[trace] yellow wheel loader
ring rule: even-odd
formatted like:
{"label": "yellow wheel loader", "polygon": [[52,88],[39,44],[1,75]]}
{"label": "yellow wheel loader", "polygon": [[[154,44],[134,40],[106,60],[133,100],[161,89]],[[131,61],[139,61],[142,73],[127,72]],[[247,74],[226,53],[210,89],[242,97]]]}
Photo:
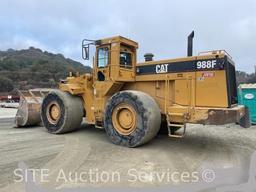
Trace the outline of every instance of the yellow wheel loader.
{"label": "yellow wheel loader", "polygon": [[[170,137],[184,137],[187,123],[217,125],[239,122],[243,127],[249,127],[248,110],[243,106],[237,105],[237,92],[235,72],[235,65],[231,57],[223,50],[204,52],[196,56],[192,55],[194,31],[188,36],[188,57],[153,61],[153,54],[146,54],[144,63],[137,63],[137,54],[138,42],[119,36],[98,40],[84,40],[82,44],[83,58],[89,60],[89,50],[92,45],[96,46],[96,52],[93,61],[93,74],[71,75],[59,83],[59,90],[51,90],[44,98],[41,107],[41,119],[43,124],[50,133],[58,134],[72,131],[78,128],[84,117],[88,124],[92,124],[97,128],[105,129],[111,141],[115,144],[130,147],[135,147],[148,142],[158,133],[161,123],[165,123]],[[180,128],[184,130],[179,133],[175,132]]]}

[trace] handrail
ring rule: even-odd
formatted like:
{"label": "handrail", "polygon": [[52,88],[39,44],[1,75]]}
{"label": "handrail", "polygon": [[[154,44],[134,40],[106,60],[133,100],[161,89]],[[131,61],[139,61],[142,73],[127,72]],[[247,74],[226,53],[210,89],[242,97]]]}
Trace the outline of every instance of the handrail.
{"label": "handrail", "polygon": [[225,50],[214,50],[210,51],[203,51],[198,53],[198,56],[209,54],[219,54],[223,53],[227,55],[231,58],[232,58],[230,54]]}
{"label": "handrail", "polygon": [[191,113],[192,103],[192,78],[190,75],[187,79],[187,83],[188,93],[188,103],[187,114],[190,114]]}

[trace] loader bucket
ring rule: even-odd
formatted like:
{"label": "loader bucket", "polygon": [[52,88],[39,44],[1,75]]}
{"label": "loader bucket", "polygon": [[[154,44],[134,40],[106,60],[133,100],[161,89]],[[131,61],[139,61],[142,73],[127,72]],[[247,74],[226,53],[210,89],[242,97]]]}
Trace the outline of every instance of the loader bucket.
{"label": "loader bucket", "polygon": [[50,89],[30,89],[32,90],[23,91],[19,91],[20,97],[20,101],[17,113],[15,117],[15,122],[17,127],[25,127],[38,125],[41,121],[40,114],[40,110],[42,102],[44,97],[49,93]]}

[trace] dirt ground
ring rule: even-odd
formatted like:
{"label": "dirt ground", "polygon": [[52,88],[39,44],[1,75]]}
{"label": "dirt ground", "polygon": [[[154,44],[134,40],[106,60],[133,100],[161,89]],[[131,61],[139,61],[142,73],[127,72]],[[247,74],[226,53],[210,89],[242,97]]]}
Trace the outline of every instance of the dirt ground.
{"label": "dirt ground", "polygon": [[[19,182],[15,181],[16,176],[13,172],[19,167],[17,163],[24,162],[30,169],[45,169],[49,170],[49,177],[46,183],[41,182],[41,186],[54,189],[85,187],[118,187],[122,186],[133,187],[145,187],[171,185],[182,185],[184,181],[170,181],[165,179],[160,181],[148,173],[142,180],[139,179],[131,181],[131,176],[129,170],[134,170],[133,174],[141,173],[186,172],[191,173],[198,170],[207,169],[219,169],[224,170],[234,168],[239,169],[239,174],[231,177],[242,182],[246,179],[252,153],[256,150],[256,127],[254,126],[248,129],[244,129],[235,124],[231,124],[227,126],[215,126],[189,125],[187,129],[187,135],[182,139],[169,138],[167,135],[159,135],[151,142],[138,148],[131,149],[114,145],[108,140],[107,136],[103,130],[96,129],[90,126],[83,124],[79,130],[68,134],[58,135],[48,134],[44,127],[22,128],[14,128],[13,120],[12,116],[15,111],[2,112],[0,108],[0,137],[0,191],[25,191],[24,182]],[[56,180],[61,170],[74,173],[88,172],[92,169],[101,173],[104,171],[108,173],[119,172],[121,177],[112,181],[105,182],[101,180],[73,181]]]}

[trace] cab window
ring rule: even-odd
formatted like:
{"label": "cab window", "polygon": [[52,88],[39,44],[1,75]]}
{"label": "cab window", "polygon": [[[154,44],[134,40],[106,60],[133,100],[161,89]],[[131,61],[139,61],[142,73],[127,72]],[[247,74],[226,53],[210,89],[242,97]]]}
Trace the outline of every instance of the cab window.
{"label": "cab window", "polygon": [[120,52],[120,67],[127,68],[129,69],[132,68],[132,57],[131,53],[125,52]]}
{"label": "cab window", "polygon": [[109,61],[109,51],[108,47],[102,47],[104,48],[99,48],[98,51],[98,57],[97,55],[98,61],[98,67],[104,67],[108,65]]}

